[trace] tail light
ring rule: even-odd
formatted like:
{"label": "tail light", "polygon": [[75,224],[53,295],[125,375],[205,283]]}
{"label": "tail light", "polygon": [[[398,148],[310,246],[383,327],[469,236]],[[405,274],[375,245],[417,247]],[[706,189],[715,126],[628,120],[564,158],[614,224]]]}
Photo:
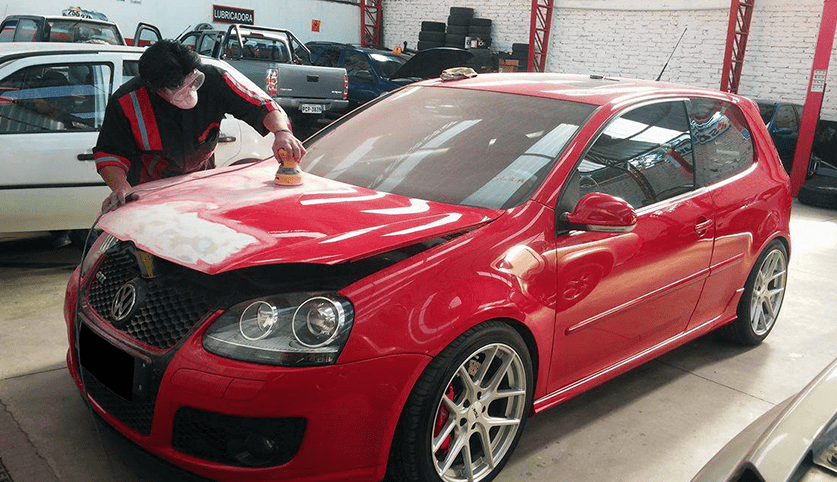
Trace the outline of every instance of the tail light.
{"label": "tail light", "polygon": [[347,73],[344,73],[344,81],[342,99],[345,99],[344,100],[348,98],[348,88],[349,84],[348,77]]}
{"label": "tail light", "polygon": [[265,83],[266,87],[266,91],[270,96],[274,96],[278,95],[278,69],[272,68],[268,68],[266,74],[266,78]]}

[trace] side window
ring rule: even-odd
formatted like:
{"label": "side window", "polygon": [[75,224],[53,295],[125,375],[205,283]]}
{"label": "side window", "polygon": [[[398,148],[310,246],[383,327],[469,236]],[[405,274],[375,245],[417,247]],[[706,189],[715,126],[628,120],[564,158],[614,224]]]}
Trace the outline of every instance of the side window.
{"label": "side window", "polygon": [[214,49],[218,42],[218,37],[214,34],[208,34],[203,36],[201,40],[199,45],[198,52],[201,55],[212,56]]}
{"label": "side window", "polygon": [[18,24],[14,37],[14,42],[32,42],[37,40],[37,36],[38,28],[37,23],[33,20],[25,19],[21,19]]}
{"label": "side window", "polygon": [[783,104],[778,107],[772,130],[774,132],[780,129],[789,130],[789,132],[782,132],[785,134],[790,134],[798,132],[799,128],[797,117],[791,105]]}
{"label": "side window", "polygon": [[692,141],[689,133],[686,109],[683,102],[664,102],[643,106],[632,110],[611,121],[588,150],[568,181],[560,205],[561,210],[572,211],[580,198],[591,192],[602,192],[624,199],[636,209],[694,190],[694,164],[692,154]]}
{"label": "side window", "polygon": [[0,30],[0,42],[12,42],[14,39],[15,30],[17,25],[17,20],[10,20],[2,26],[2,30]]}
{"label": "side window", "polygon": [[139,75],[138,65],[139,61],[123,61],[122,82],[123,84],[127,82],[135,77]]}
{"label": "side window", "polygon": [[761,117],[765,125],[769,124],[773,116],[775,109],[775,104],[771,103],[759,103],[758,105]]}
{"label": "side window", "polygon": [[200,34],[194,33],[186,36],[179,42],[188,48],[193,51],[197,51],[197,46],[196,46],[199,35]]}
{"label": "side window", "polygon": [[344,66],[350,79],[353,79],[357,77],[358,72],[363,71],[372,71],[371,67],[365,54],[355,51],[346,51],[344,61]]}
{"label": "side window", "polygon": [[696,172],[698,185],[708,185],[726,179],[747,169],[753,162],[754,150],[750,130],[745,117],[735,106],[719,100],[692,98],[690,102],[690,123],[695,146],[694,153],[697,167]]}
{"label": "side window", "polygon": [[57,64],[59,65],[32,66],[18,71],[0,81],[0,134],[13,133],[51,132],[92,130],[100,127],[104,116],[105,109],[111,90],[112,68],[106,64]]}
{"label": "side window", "polygon": [[328,67],[337,67],[339,62],[340,50],[332,47],[315,47],[315,51],[311,53],[314,59],[313,65]]}

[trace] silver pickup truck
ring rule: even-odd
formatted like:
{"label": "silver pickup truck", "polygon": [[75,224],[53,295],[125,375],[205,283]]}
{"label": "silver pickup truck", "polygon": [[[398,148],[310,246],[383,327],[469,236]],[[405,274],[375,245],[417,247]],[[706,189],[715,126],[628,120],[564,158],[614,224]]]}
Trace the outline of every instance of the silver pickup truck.
{"label": "silver pickup truck", "polygon": [[[325,114],[340,114],[348,108],[348,78],[345,69],[310,65],[310,51],[288,30],[237,24],[230,26],[226,31],[213,29],[210,24],[200,24],[195,29],[180,36],[178,41],[200,54],[224,60],[272,96],[287,113],[296,127],[313,123]],[[135,38],[144,34],[138,30]]]}

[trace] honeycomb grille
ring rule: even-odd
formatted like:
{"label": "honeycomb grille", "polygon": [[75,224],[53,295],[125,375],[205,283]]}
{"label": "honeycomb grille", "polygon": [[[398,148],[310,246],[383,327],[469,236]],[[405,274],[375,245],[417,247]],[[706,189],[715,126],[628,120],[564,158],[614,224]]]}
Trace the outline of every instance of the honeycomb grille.
{"label": "honeycomb grille", "polygon": [[[288,462],[295,456],[300,447],[306,427],[306,420],[302,418],[245,418],[204,411],[188,407],[181,407],[176,413],[173,424],[172,447],[181,452],[200,458],[229,465],[256,467],[277,466]],[[272,440],[271,448],[253,457],[241,457],[242,453],[252,450],[252,440],[267,437]]]}
{"label": "honeycomb grille", "polygon": [[[141,342],[161,349],[167,349],[177,344],[213,307],[213,297],[203,288],[181,275],[175,274],[167,274],[151,280],[145,281],[147,292],[139,309],[126,326],[118,328]],[[122,243],[108,252],[99,270],[92,278],[89,294],[90,305],[103,319],[110,319],[110,308],[115,295],[121,286],[130,281],[140,277],[138,262],[129,244]]]}

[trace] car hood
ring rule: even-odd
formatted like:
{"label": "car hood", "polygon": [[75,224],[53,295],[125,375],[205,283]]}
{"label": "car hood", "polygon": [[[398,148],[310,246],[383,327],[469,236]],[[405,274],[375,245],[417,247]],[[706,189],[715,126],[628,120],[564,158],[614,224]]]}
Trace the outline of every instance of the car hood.
{"label": "car hood", "polygon": [[246,168],[235,167],[201,173],[142,185],[137,191],[139,198],[103,216],[98,226],[119,239],[132,241],[139,249],[184,266],[209,274],[213,274],[253,266],[284,263],[336,264],[361,259],[481,225],[497,218],[503,211],[460,206],[428,201],[380,192],[306,174],[302,185],[290,187],[274,185],[275,161],[265,161]]}
{"label": "car hood", "polygon": [[419,51],[393,73],[389,78],[391,80],[403,78],[418,78],[425,79],[438,77],[443,70],[454,67],[464,66],[466,62],[473,57],[472,53],[463,49],[444,47],[439,47]]}

